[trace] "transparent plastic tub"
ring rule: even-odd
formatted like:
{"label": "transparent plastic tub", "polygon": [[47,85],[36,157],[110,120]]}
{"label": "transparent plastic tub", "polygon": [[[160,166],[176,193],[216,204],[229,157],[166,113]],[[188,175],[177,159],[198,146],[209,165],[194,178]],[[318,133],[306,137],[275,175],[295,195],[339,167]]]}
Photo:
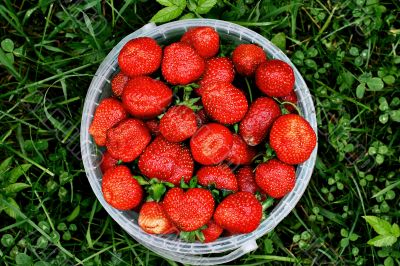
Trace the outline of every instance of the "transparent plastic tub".
{"label": "transparent plastic tub", "polygon": [[310,123],[317,134],[317,128],[314,104],[306,84],[299,72],[284,53],[269,41],[254,31],[238,25],[224,21],[208,19],[191,19],[169,23],[159,26],[151,23],[128,35],[115,46],[99,67],[89,87],[84,106],[81,124],[81,149],[83,162],[87,176],[93,190],[103,207],[118,224],[137,241],[156,253],[168,259],[186,264],[199,265],[213,265],[222,264],[238,258],[245,254],[257,249],[256,240],[272,230],[290,213],[302,196],[310,180],[316,159],[317,151],[317,146],[308,160],[302,164],[297,166],[296,175],[296,183],[293,191],[279,201],[276,207],[268,213],[267,219],[262,222],[258,229],[249,234],[244,234],[221,238],[212,243],[188,243],[177,239],[175,235],[161,236],[148,234],[141,230],[137,222],[137,213],[130,211],[118,211],[106,203],[101,192],[101,184],[102,174],[98,164],[102,161],[101,151],[96,146],[88,131],[95,110],[100,100],[111,95],[110,80],[118,68],[118,54],[125,43],[134,38],[141,36],[147,36],[153,38],[160,44],[166,44],[176,40],[191,27],[202,26],[212,26],[220,35],[221,39],[237,43],[255,43],[263,47],[269,58],[280,59],[287,62],[293,67],[296,79],[295,89],[299,102],[299,107],[303,115]]}

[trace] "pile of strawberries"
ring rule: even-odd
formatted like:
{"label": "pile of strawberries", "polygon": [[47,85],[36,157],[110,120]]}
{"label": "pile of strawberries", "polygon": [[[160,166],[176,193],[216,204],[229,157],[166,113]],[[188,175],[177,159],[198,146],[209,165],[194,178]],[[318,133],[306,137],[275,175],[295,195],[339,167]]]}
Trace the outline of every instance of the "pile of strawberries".
{"label": "pile of strawberries", "polygon": [[163,234],[178,233],[181,238],[191,241],[213,242],[222,235],[250,233],[260,225],[266,207],[272,205],[272,200],[281,198],[293,189],[295,182],[295,165],[308,160],[316,144],[316,135],[307,121],[299,115],[296,106],[297,98],[293,90],[295,81],[293,70],[288,64],[280,60],[269,60],[262,48],[254,44],[241,44],[235,47],[230,57],[217,56],[221,45],[218,33],[211,27],[195,27],[186,32],[179,41],[163,47],[151,38],[142,37],[131,40],[121,50],[118,59],[120,70],[111,81],[113,96],[102,100],[96,110],[90,129],[90,133],[97,145],[105,147],[101,168],[103,172],[102,189],[105,200],[113,207],[120,210],[133,210],[139,212],[138,224],[146,232],[152,234]]}

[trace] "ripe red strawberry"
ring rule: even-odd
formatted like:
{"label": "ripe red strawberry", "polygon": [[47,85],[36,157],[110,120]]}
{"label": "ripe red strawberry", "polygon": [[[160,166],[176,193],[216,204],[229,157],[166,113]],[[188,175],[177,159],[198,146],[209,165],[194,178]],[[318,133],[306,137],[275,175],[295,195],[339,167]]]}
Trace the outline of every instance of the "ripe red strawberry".
{"label": "ripe red strawberry", "polygon": [[150,178],[155,178],[172,183],[178,186],[182,178],[187,182],[191,179],[193,173],[194,163],[189,151],[186,147],[179,143],[168,142],[164,137],[160,135],[147,147],[139,159],[138,166],[142,174]]}
{"label": "ripe red strawberry", "polygon": [[184,182],[188,183],[192,177],[194,169],[194,162],[191,154],[189,149],[185,146],[181,144],[181,148],[175,161],[175,168],[170,178],[169,177],[169,182],[174,184],[175,185],[179,185],[183,177],[184,181]]}
{"label": "ripe red strawberry", "polygon": [[229,155],[226,160],[230,163],[232,164],[239,165],[243,165],[250,164],[252,160],[256,155],[256,149],[253,147],[247,145],[247,144],[239,134],[233,134],[233,143],[232,148]]}
{"label": "ripe red strawberry", "polygon": [[176,85],[185,85],[195,81],[199,79],[203,73],[205,68],[205,63],[203,58],[190,46],[184,43],[174,43],[164,48],[164,53],[161,66],[162,72],[163,77],[171,84]]}
{"label": "ripe red strawberry", "polygon": [[202,101],[205,110],[208,115],[213,119],[221,123],[226,124],[233,124],[238,122],[243,119],[247,111],[248,105],[246,97],[244,93],[233,85],[229,83],[223,82],[212,82],[214,83],[207,84],[202,87]]}
{"label": "ripe red strawberry", "polygon": [[113,158],[109,152],[107,151],[105,151],[102,156],[102,160],[100,166],[100,168],[103,174],[109,169],[114,167],[118,165],[118,159]]}
{"label": "ripe red strawberry", "polygon": [[249,192],[253,194],[255,194],[258,189],[255,179],[255,174],[254,176],[253,169],[249,166],[245,166],[237,170],[236,175],[237,180],[238,184],[238,190],[241,191]]}
{"label": "ripe red strawberry", "polygon": [[121,71],[125,74],[130,77],[150,74],[156,71],[160,67],[162,56],[162,50],[155,40],[151,38],[147,37],[140,37],[135,39],[128,41],[123,47],[120,52],[118,57],[118,61]]}
{"label": "ripe red strawberry", "polygon": [[[292,103],[296,105],[298,100],[297,96],[294,90],[292,90],[290,94],[286,96],[281,97],[280,100],[283,102],[288,102]],[[283,106],[291,113],[293,113],[297,110],[290,104],[285,104]]]}
{"label": "ripe red strawberry", "polygon": [[145,123],[148,128],[153,136],[158,136],[160,133],[159,124],[159,120],[155,119],[151,119],[153,120],[149,120],[145,121]]}
{"label": "ripe red strawberry", "polygon": [[215,185],[215,188],[220,189],[224,189],[234,191],[238,191],[238,186],[237,181],[235,176],[231,170],[227,165],[219,165],[215,166],[205,166],[199,169],[197,173],[198,181],[199,184],[205,186]]}
{"label": "ripe red strawberry", "polygon": [[115,158],[124,162],[130,162],[136,159],[143,151],[149,143],[151,139],[151,136],[148,129],[142,121],[135,119],[131,118],[124,121],[120,123],[115,127],[111,129],[107,132],[107,140],[106,145],[107,149],[111,156]]}
{"label": "ripe red strawberry", "polygon": [[214,220],[218,225],[234,234],[249,233],[255,230],[259,226],[262,216],[262,206],[258,200],[256,199],[254,195],[248,192],[237,192],[226,197],[217,207],[214,214]]}
{"label": "ripe red strawberry", "polygon": [[175,105],[168,110],[160,120],[160,131],[163,136],[169,141],[174,142],[181,142],[189,138],[196,132],[197,128],[197,123],[196,116],[193,110],[186,106],[182,105]]}
{"label": "ripe red strawberry", "polygon": [[213,214],[215,205],[213,197],[210,191],[200,188],[192,188],[187,190],[186,192],[180,188],[171,188],[166,194],[163,201],[163,206],[166,213],[175,226],[182,231],[194,231],[207,224],[210,220]]}
{"label": "ripe red strawberry", "polygon": [[202,230],[201,232],[203,233],[204,239],[203,243],[208,243],[213,242],[219,238],[223,231],[223,228],[218,225],[212,220],[211,220],[206,224],[207,228]]}
{"label": "ripe red strawberry", "polygon": [[133,178],[131,173],[128,167],[122,165],[110,169],[106,171],[102,178],[102,190],[104,198],[111,206],[119,210],[130,210],[134,208],[139,205],[142,199],[143,195],[143,191],[141,186],[136,179]]}
{"label": "ripe red strawberry", "polygon": [[290,94],[293,90],[295,82],[295,78],[293,70],[291,66],[285,62],[277,59],[273,59],[262,64],[257,68],[255,76],[255,81],[258,88],[267,95],[271,97],[282,97]]}
{"label": "ripe red strawberry", "polygon": [[229,58],[225,57],[216,57],[218,58],[213,58],[207,61],[205,71],[201,80],[199,83],[200,87],[195,92],[201,96],[203,91],[202,86],[215,82],[219,81],[223,82],[232,83],[234,79],[235,75],[234,67],[232,62]]}
{"label": "ripe red strawberry", "polygon": [[214,56],[218,53],[219,47],[219,36],[217,32],[213,28],[209,27],[201,26],[203,27],[197,27],[189,29],[182,37],[180,42],[186,43],[194,48],[202,58],[209,58]]}
{"label": "ripe red strawberry", "polygon": [[120,101],[112,98],[108,98],[101,101],[97,108],[95,112],[94,117],[89,129],[89,133],[93,136],[93,138],[97,145],[102,146],[106,145],[106,135],[108,130],[123,120],[127,117],[127,113],[123,107]]}
{"label": "ripe red strawberry", "polygon": [[239,132],[240,134],[248,145],[253,146],[260,144],[264,140],[268,133],[268,131],[272,125],[273,122],[281,115],[281,111],[278,104],[273,100],[269,98],[265,97],[260,97],[252,103],[246,115],[241,122],[239,128]]}
{"label": "ripe red strawberry", "polygon": [[267,61],[267,57],[265,53],[262,48],[254,44],[239,44],[235,49],[232,54],[232,60],[237,72],[242,75],[247,76],[253,76],[258,66],[262,63]]}
{"label": "ripe red strawberry", "polygon": [[256,169],[256,182],[258,186],[270,196],[274,198],[282,198],[294,188],[295,182],[295,170],[294,166],[286,164],[276,159],[273,159],[267,162],[259,164]]}
{"label": "ripe red strawberry", "polygon": [[122,101],[124,106],[128,112],[132,115],[136,117],[145,119],[149,118],[153,118],[162,113],[167,106],[171,103],[172,99],[172,90],[166,85],[162,82],[145,76],[138,76],[140,77],[135,77],[128,81],[124,89],[122,97]]}
{"label": "ripe red strawberry", "polygon": [[215,123],[210,123],[201,127],[192,137],[190,141],[190,146],[191,150],[194,160],[204,165],[208,165],[217,164],[221,162],[228,156],[230,151],[233,144],[233,138],[232,134],[229,129],[222,125]]}
{"label": "ripe red strawberry", "polygon": [[276,153],[279,160],[288,164],[299,164],[307,160],[310,156],[316,145],[316,134],[307,120],[296,114],[288,114],[280,117],[273,123],[269,138],[271,147]]}
{"label": "ripe red strawberry", "polygon": [[150,234],[169,234],[177,230],[176,229],[167,216],[161,204],[153,201],[154,202],[147,202],[142,205],[139,215],[138,219],[138,223],[142,230]]}
{"label": "ripe red strawberry", "polygon": [[115,75],[111,81],[111,88],[115,96],[120,97],[121,97],[125,86],[129,79],[129,77],[124,74],[125,73],[120,72],[119,73]]}

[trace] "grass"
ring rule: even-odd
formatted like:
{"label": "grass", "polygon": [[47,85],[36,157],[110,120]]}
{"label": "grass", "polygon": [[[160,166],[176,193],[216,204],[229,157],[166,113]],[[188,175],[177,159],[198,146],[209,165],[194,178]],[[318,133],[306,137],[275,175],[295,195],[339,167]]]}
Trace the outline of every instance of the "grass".
{"label": "grass", "polygon": [[[222,19],[244,25],[275,41],[293,61],[305,78],[313,96],[316,107],[319,130],[319,155],[311,182],[303,197],[291,214],[273,232],[257,240],[259,249],[229,264],[254,265],[276,265],[400,265],[400,244],[394,224],[399,223],[400,211],[400,166],[400,99],[400,53],[400,4],[397,0],[307,1],[265,1],[241,0],[233,2],[219,0],[211,10],[192,10],[187,7],[183,9],[181,15]],[[0,119],[0,215],[1,265],[178,265],[164,259],[137,243],[110,218],[97,201],[87,181],[80,158],[79,141],[79,127],[82,108],[88,86],[100,62],[118,41],[150,20],[162,6],[152,1],[60,1],[19,1],[5,0],[0,3]],[[381,218],[374,223],[367,222],[363,216],[375,216]],[[378,235],[386,239],[382,242],[370,241]]]}

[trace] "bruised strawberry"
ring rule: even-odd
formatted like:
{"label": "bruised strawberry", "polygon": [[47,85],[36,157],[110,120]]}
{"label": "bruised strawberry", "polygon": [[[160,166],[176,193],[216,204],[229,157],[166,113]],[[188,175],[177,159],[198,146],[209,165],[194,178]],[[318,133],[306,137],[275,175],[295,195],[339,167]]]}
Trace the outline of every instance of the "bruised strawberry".
{"label": "bruised strawberry", "polygon": [[151,136],[148,129],[142,121],[135,119],[131,118],[124,121],[120,123],[115,127],[111,129],[107,132],[107,140],[106,145],[107,149],[111,156],[123,162],[130,162],[136,159],[143,151],[149,143],[151,139]]}
{"label": "bruised strawberry", "polygon": [[121,97],[125,86],[129,79],[129,77],[124,74],[125,73],[120,72],[119,73],[115,75],[111,81],[111,89],[115,96],[120,97]]}
{"label": "bruised strawberry", "polygon": [[262,48],[257,45],[253,44],[239,44],[235,49],[232,54],[232,60],[237,72],[244,76],[253,76],[258,66],[262,63],[267,61],[267,57],[265,53]]}
{"label": "bruised strawberry", "polygon": [[145,123],[148,128],[153,136],[158,136],[160,133],[159,124],[159,120],[155,119],[151,119],[153,120],[149,120],[145,121]]}
{"label": "bruised strawberry", "polygon": [[239,132],[240,134],[248,145],[253,146],[260,144],[264,140],[268,133],[268,131],[272,125],[273,122],[281,115],[281,111],[278,104],[273,100],[267,97],[260,97],[252,103],[246,115],[241,122],[239,128]]}
{"label": "bruised strawberry", "polygon": [[107,151],[105,151],[102,156],[102,160],[100,166],[100,168],[103,174],[109,169],[114,167],[118,165],[118,159],[113,158],[109,152]]}
{"label": "bruised strawberry", "polygon": [[201,185],[206,186],[215,185],[215,188],[219,189],[223,189],[227,190],[236,191],[238,190],[238,186],[237,181],[235,176],[227,165],[219,165],[215,166],[205,166],[201,168],[197,173],[198,183]]}
{"label": "bruised strawberry", "polygon": [[185,85],[193,82],[199,79],[203,73],[205,68],[205,63],[203,58],[190,46],[184,43],[174,43],[164,48],[164,53],[161,66],[162,72],[163,77],[171,84],[176,85]]}
{"label": "bruised strawberry", "polygon": [[122,166],[117,166],[106,171],[102,179],[102,190],[104,198],[111,206],[119,210],[130,210],[138,206],[142,199],[143,195],[143,191],[141,186],[136,179],[133,178],[131,173],[128,167],[120,165]]}
{"label": "bruised strawberry", "polygon": [[232,148],[226,160],[230,163],[232,164],[239,165],[245,165],[250,164],[252,160],[256,155],[256,149],[253,147],[247,145],[247,144],[239,134],[233,134],[233,143]]}
{"label": "bruised strawberry", "polygon": [[291,66],[282,60],[275,59],[266,62],[262,64],[257,68],[255,76],[255,81],[258,88],[267,95],[271,97],[282,97],[290,94],[293,90],[295,82],[295,78],[293,70]]}
{"label": "bruised strawberry", "polygon": [[204,109],[204,108],[196,112],[196,114],[197,126],[200,127],[208,123],[209,122],[209,118],[208,118],[206,113]]}
{"label": "bruised strawberry", "polygon": [[122,101],[124,106],[129,113],[134,116],[140,118],[146,119],[153,118],[162,113],[167,106],[171,103],[172,99],[172,90],[166,85],[162,82],[145,76],[138,76],[140,77],[135,77],[128,81],[124,89],[122,97]]}
{"label": "bruised strawberry", "polygon": [[118,56],[118,61],[121,71],[125,74],[130,77],[150,74],[156,71],[160,67],[162,56],[162,50],[155,40],[151,38],[147,37],[141,37],[128,41],[123,47]]}
{"label": "bruised strawberry", "polygon": [[207,84],[202,87],[202,101],[205,110],[208,115],[213,119],[221,123],[226,124],[233,124],[239,122],[245,115],[248,109],[248,105],[246,97],[244,93],[233,85],[229,83],[223,82],[212,82],[214,83]]}
{"label": "bruised strawberry", "polygon": [[287,164],[299,164],[307,160],[310,156],[316,145],[316,134],[307,120],[296,114],[288,114],[280,117],[273,123],[269,138],[272,149],[276,152],[278,159]]}
{"label": "bruised strawberry", "polygon": [[258,186],[270,196],[274,198],[282,198],[294,188],[295,182],[295,170],[294,166],[286,164],[276,159],[273,159],[267,162],[259,164],[256,169],[256,182]]}
{"label": "bruised strawberry", "polygon": [[138,166],[142,174],[150,178],[155,178],[172,183],[178,186],[182,177],[186,183],[191,179],[193,173],[194,163],[189,151],[186,147],[179,143],[168,142],[164,137],[160,135],[154,139],[154,140],[145,150],[139,159]]}
{"label": "bruised strawberry", "polygon": [[197,123],[196,116],[193,110],[186,106],[182,105],[177,105],[170,108],[163,116],[160,121],[160,131],[163,136],[169,141],[174,142],[181,142],[189,138],[196,132],[197,128]]}
{"label": "bruised strawberry", "polygon": [[234,234],[249,233],[255,230],[259,225],[261,221],[262,215],[262,206],[258,200],[256,199],[254,195],[248,192],[237,192],[226,197],[217,207],[214,214],[214,220],[218,225]]}
{"label": "bruised strawberry", "polygon": [[218,53],[219,47],[219,36],[217,32],[211,27],[201,26],[202,27],[197,27],[189,29],[181,38],[181,42],[185,43],[192,46],[202,58],[209,58],[214,56]]}
{"label": "bruised strawberry", "polygon": [[200,87],[195,92],[201,96],[203,91],[202,86],[218,81],[223,82],[232,83],[234,79],[235,75],[234,67],[232,62],[229,58],[225,57],[216,57],[218,58],[213,58],[207,61],[204,74],[200,82],[199,83]]}
{"label": "bruised strawberry", "polygon": [[245,166],[237,170],[236,175],[237,180],[238,184],[238,190],[240,191],[249,192],[253,194],[255,194],[258,189],[255,179],[255,174],[254,176],[253,169],[249,166]]}
{"label": "bruised strawberry", "polygon": [[200,231],[203,233],[204,239],[203,243],[208,243],[213,242],[219,238],[223,231],[223,228],[218,225],[212,220],[211,220],[205,225],[208,227]]}
{"label": "bruised strawberry", "polygon": [[139,213],[138,223],[142,230],[150,234],[169,234],[177,230],[170,221],[165,212],[161,204],[157,202],[147,202],[143,204]]}
{"label": "bruised strawberry", "polygon": [[[298,99],[296,94],[294,90],[289,94],[289,95],[281,97],[280,100],[283,102],[289,102],[294,104],[297,105],[297,103]],[[290,113],[294,113],[296,110],[294,106],[290,104],[284,104],[284,106]]]}
{"label": "bruised strawberry", "polygon": [[106,135],[108,130],[123,120],[127,117],[127,113],[123,107],[120,101],[112,98],[108,98],[101,101],[97,108],[95,112],[94,117],[89,129],[89,133],[93,136],[93,138],[97,145],[102,146],[106,145]]}
{"label": "bruised strawberry", "polygon": [[187,190],[186,192],[180,188],[172,188],[166,193],[162,204],[167,215],[173,223],[179,230],[186,231],[193,231],[198,229],[207,224],[210,220],[213,214],[215,205],[213,197],[210,191],[200,188],[192,188]]}
{"label": "bruised strawberry", "polygon": [[190,147],[194,160],[204,165],[208,165],[217,164],[223,161],[228,156],[233,144],[233,138],[232,134],[229,129],[222,125],[215,123],[210,123],[201,127],[197,131],[192,137],[190,141]]}

